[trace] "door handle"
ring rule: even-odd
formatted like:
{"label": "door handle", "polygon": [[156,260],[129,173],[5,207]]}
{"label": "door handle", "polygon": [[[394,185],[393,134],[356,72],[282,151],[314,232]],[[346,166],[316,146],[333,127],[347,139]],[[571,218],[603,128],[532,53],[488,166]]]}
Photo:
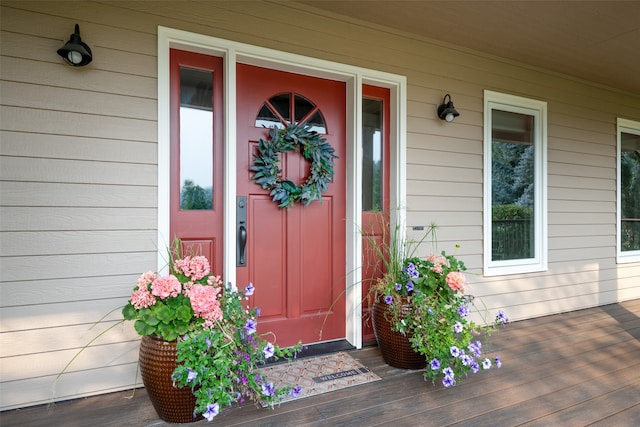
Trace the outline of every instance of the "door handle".
{"label": "door handle", "polygon": [[246,248],[247,236],[246,225],[240,225],[238,233],[239,256],[238,265],[242,266],[246,265],[246,256],[245,252]]}
{"label": "door handle", "polygon": [[246,196],[237,196],[237,242],[236,263],[237,267],[246,266],[246,246],[248,236],[246,218],[246,204],[247,206]]}

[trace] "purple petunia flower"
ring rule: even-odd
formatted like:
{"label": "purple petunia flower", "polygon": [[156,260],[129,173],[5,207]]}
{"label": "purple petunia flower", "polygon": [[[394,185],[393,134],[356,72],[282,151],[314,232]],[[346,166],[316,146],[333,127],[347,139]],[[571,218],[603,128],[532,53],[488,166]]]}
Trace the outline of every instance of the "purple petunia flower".
{"label": "purple petunia flower", "polygon": [[248,319],[244,327],[244,329],[245,333],[250,335],[255,333],[257,329],[257,322],[253,319]]}
{"label": "purple petunia flower", "polygon": [[442,382],[445,387],[450,387],[454,385],[455,385],[455,380],[453,377],[445,376],[442,381]]}
{"label": "purple petunia flower", "polygon": [[212,420],[219,412],[219,407],[218,403],[212,403],[214,404],[209,403],[208,405],[207,403],[207,410],[202,414],[208,421],[212,421]]}
{"label": "purple petunia flower", "polygon": [[187,382],[190,382],[195,380],[197,376],[197,372],[189,368],[188,369],[188,373]]}
{"label": "purple petunia flower", "polygon": [[393,300],[392,296],[388,295],[386,296],[385,296],[384,300],[386,304],[390,304],[394,301]]}
{"label": "purple petunia flower", "polygon": [[274,354],[274,346],[272,343],[268,342],[263,350],[264,355],[267,359],[272,357]]}
{"label": "purple petunia flower", "polygon": [[498,321],[504,324],[505,324],[509,322],[509,320],[505,313],[501,310],[499,310],[496,317]]}
{"label": "purple petunia flower", "polygon": [[461,360],[463,365],[469,367],[473,363],[474,359],[470,356],[465,354],[460,357]]}
{"label": "purple petunia flower", "polygon": [[298,397],[302,390],[301,386],[299,385],[295,386],[297,387],[291,389],[289,393],[291,397],[295,398]]}
{"label": "purple petunia flower", "polygon": [[410,281],[412,280],[408,281],[407,286],[406,284],[407,291],[412,292],[414,289],[414,285],[412,281]]}
{"label": "purple petunia flower", "polygon": [[435,371],[439,371],[441,366],[440,361],[437,359],[435,358],[430,361],[430,363],[431,369]]}
{"label": "purple petunia flower", "polygon": [[274,386],[272,382],[270,382],[266,384],[263,383],[262,386],[262,394],[266,396],[273,396],[275,392],[275,390]]}
{"label": "purple petunia flower", "polygon": [[482,354],[481,345],[482,347],[482,343],[479,341],[474,342],[476,343],[470,343],[468,347],[469,351],[475,356],[477,357],[481,355]]}
{"label": "purple petunia flower", "polygon": [[255,288],[253,284],[250,282],[247,287],[245,287],[244,291],[244,295],[248,297],[249,296],[253,295],[254,293]]}
{"label": "purple petunia flower", "polygon": [[463,317],[467,317],[469,314],[469,308],[466,306],[459,306],[457,312],[458,310],[458,314]]}
{"label": "purple petunia flower", "polygon": [[402,287],[402,284],[398,283],[395,283],[395,288],[397,291],[401,291]]}
{"label": "purple petunia flower", "polygon": [[211,347],[212,343],[210,339],[207,336],[205,339],[206,346],[207,344],[207,349]]}
{"label": "purple petunia flower", "polygon": [[495,356],[495,363],[497,368],[501,368],[502,362],[501,364],[501,360],[499,356]]}
{"label": "purple petunia flower", "polygon": [[445,377],[450,377],[452,380],[455,376],[455,374],[451,367],[448,367],[443,370],[443,373]]}
{"label": "purple petunia flower", "polygon": [[473,373],[477,373],[480,369],[480,368],[479,364],[475,361],[474,360],[471,364],[471,368]]}
{"label": "purple petunia flower", "polygon": [[460,322],[456,322],[453,327],[454,332],[457,333],[461,333],[463,330],[463,326]]}
{"label": "purple petunia flower", "polygon": [[417,278],[419,277],[419,273],[416,267],[413,263],[409,262],[405,268],[404,271],[410,278]]}
{"label": "purple petunia flower", "polygon": [[458,357],[460,354],[460,349],[456,346],[451,346],[450,348],[450,352],[453,357]]}
{"label": "purple petunia flower", "polygon": [[490,359],[486,358],[485,358],[482,363],[482,368],[486,370],[491,368],[492,364]]}

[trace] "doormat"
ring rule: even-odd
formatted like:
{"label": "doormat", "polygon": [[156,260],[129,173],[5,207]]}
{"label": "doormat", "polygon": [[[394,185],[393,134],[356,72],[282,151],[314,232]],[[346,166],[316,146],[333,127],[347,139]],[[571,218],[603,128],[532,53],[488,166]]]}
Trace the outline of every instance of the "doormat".
{"label": "doormat", "polygon": [[348,354],[343,352],[339,352],[320,356],[305,358],[286,363],[266,366],[260,369],[264,377],[273,382],[275,387],[282,387],[288,385],[294,386],[299,385],[302,389],[297,397],[287,396],[280,402],[286,402],[358,385],[380,380],[381,378]]}

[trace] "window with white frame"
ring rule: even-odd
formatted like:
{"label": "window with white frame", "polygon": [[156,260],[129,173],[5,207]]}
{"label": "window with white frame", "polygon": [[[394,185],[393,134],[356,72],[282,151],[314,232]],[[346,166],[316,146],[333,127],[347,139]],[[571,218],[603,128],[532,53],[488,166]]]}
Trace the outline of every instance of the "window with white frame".
{"label": "window with white frame", "polygon": [[486,276],[542,271],[547,269],[546,143],[546,102],[485,90],[484,97],[484,271]]}
{"label": "window with white frame", "polygon": [[618,119],[617,129],[617,262],[640,262],[640,122],[622,119]]}

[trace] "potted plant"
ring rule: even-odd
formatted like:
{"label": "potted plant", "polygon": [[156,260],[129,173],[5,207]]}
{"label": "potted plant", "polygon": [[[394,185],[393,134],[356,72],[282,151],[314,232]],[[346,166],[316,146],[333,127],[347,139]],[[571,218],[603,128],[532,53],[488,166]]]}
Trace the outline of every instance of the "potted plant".
{"label": "potted plant", "polygon": [[286,387],[277,389],[260,375],[258,369],[268,358],[292,357],[300,346],[283,349],[263,339],[257,333],[258,310],[248,306],[247,299],[255,290],[251,283],[241,291],[229,284],[223,285],[221,277],[212,275],[207,259],[202,256],[184,256],[180,254],[181,243],[177,239],[170,254],[169,273],[163,277],[149,271],[140,276],[129,301],[122,311],[125,320],[135,320],[134,328],[142,338],[140,352],[140,369],[145,387],[160,418],[170,422],[193,422],[198,413],[211,421],[223,406],[248,400],[271,407],[286,393],[299,393],[299,387]]}
{"label": "potted plant", "polygon": [[435,380],[441,377],[444,387],[452,386],[465,375],[501,365],[499,355],[489,358],[483,354],[482,341],[497,327],[508,322],[506,315],[500,310],[492,322],[479,324],[469,319],[477,301],[467,290],[464,262],[443,252],[418,258],[415,254],[427,236],[432,236],[434,246],[436,226],[432,224],[419,241],[406,241],[398,225],[391,237],[381,249],[376,249],[384,266],[384,275],[376,281],[369,291],[369,295],[373,302],[373,325],[375,334],[384,359],[390,365],[402,368],[415,369],[424,369],[425,379]]}

